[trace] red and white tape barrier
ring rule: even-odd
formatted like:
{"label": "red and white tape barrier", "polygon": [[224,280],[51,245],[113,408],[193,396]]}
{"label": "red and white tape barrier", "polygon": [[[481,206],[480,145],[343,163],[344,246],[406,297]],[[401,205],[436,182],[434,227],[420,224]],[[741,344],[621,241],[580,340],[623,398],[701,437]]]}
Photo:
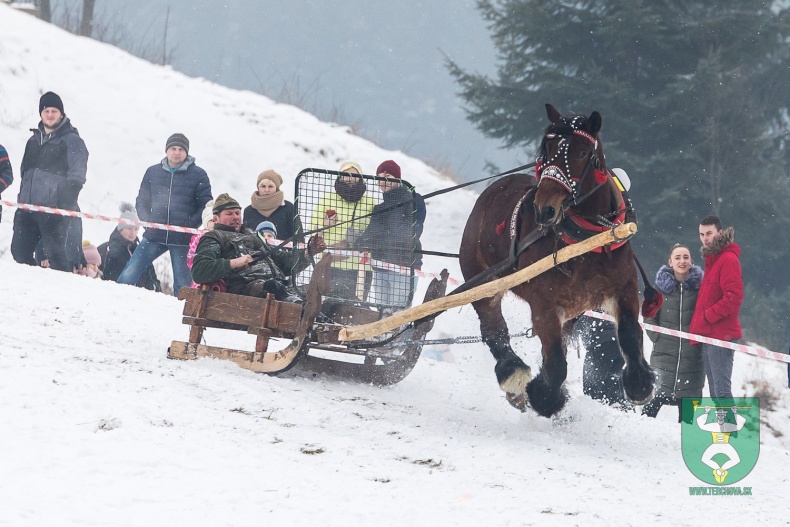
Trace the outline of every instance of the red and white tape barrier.
{"label": "red and white tape barrier", "polygon": [[[783,362],[790,363],[790,355],[771,351],[761,347],[751,346],[729,342],[662,327],[650,324],[642,323],[644,329],[697,342],[709,344],[745,353],[763,358],[767,358]],[[612,321],[615,320],[609,315],[592,311],[586,311],[584,315],[603,320]]]}
{"label": "red and white tape barrier", "polygon": [[12,207],[35,212],[39,212],[64,216],[98,220],[136,226],[153,228],[184,233],[198,234],[202,231],[198,229],[158,223],[130,220],[123,218],[106,216],[50,207],[13,202],[0,199],[0,203]]}

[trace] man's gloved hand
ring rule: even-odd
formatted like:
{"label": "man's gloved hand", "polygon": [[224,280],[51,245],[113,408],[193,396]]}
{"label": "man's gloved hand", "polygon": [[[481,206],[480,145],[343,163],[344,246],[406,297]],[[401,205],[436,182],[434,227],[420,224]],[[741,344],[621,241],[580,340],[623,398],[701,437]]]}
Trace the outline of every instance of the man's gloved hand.
{"label": "man's gloved hand", "polygon": [[324,240],[321,235],[314,235],[309,239],[308,244],[308,254],[312,256],[313,255],[322,252],[326,249],[326,245]]}
{"label": "man's gloved hand", "polygon": [[244,268],[250,265],[253,260],[252,256],[248,254],[243,254],[242,256],[229,260],[231,269],[237,269]]}

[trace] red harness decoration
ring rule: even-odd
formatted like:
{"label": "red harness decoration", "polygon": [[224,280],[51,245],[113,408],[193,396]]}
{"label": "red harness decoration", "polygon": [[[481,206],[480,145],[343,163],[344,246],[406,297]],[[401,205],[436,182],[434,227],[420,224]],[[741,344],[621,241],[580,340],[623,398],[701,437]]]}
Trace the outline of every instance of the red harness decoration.
{"label": "red harness decoration", "polygon": [[607,178],[607,173],[600,169],[596,169],[593,173],[595,182],[597,184],[602,184],[606,182]]}
{"label": "red harness decoration", "polygon": [[[576,214],[570,208],[565,211],[567,220],[571,221],[581,230],[588,232],[592,236],[609,230],[609,227],[602,226],[594,224]],[[597,169],[593,171],[594,180],[596,184],[601,184],[605,183],[609,176],[604,170]],[[625,223],[626,219],[626,210],[621,210],[611,223],[617,225]],[[564,242],[570,245],[577,243],[581,241],[570,237],[567,233],[563,232],[560,237]],[[538,162],[535,167],[536,179],[540,179],[542,163]],[[611,250],[615,250],[627,242],[623,241],[612,244],[607,247]],[[601,253],[603,250],[602,246],[592,250],[592,252]],[[617,187],[617,191],[620,195],[620,201],[624,202],[621,191]],[[578,178],[572,178],[578,185],[579,181]]]}
{"label": "red harness decoration", "polygon": [[[565,210],[565,216],[560,225],[564,227],[560,235],[561,239],[569,245],[574,244],[612,228],[595,224],[581,217],[570,208]],[[559,153],[546,162],[536,162],[535,170],[536,178],[539,183],[542,176],[555,180],[573,195],[574,199],[578,198],[577,194],[581,181],[577,178],[571,178],[568,160],[568,143],[559,143],[565,154],[565,171],[554,163]],[[596,137],[585,131],[575,128],[575,120],[570,124],[573,128],[572,134],[587,140],[593,145],[593,149],[597,149],[598,145]],[[595,185],[604,185],[611,176],[606,172],[600,169],[594,169],[593,174]],[[627,212],[625,207],[621,210],[617,210],[617,215],[612,222],[613,226],[627,222]],[[616,249],[624,245],[627,241],[622,241],[606,246],[607,251]],[[619,201],[615,199],[616,203],[626,203],[618,184],[614,186],[620,197]],[[511,220],[511,238],[515,236],[514,227],[518,205]],[[599,247],[591,251],[601,253],[605,248]],[[547,134],[545,138],[553,139],[557,134]],[[572,236],[568,231],[572,231],[576,236]],[[572,222],[570,226],[565,222]]]}
{"label": "red harness decoration", "polygon": [[[567,220],[571,221],[580,229],[590,233],[590,236],[595,235],[610,230],[610,227],[594,224],[576,214],[571,208],[566,210],[566,216]],[[625,224],[626,219],[626,211],[625,208],[619,210],[617,216],[611,221],[615,225]],[[570,245],[577,243],[579,240],[572,238],[563,231],[561,238],[564,242]],[[614,250],[624,245],[627,240],[611,244],[607,246],[609,250]],[[619,202],[626,203],[619,188],[616,189],[620,196]],[[591,252],[601,253],[605,247],[597,247]],[[608,177],[605,173],[604,178]],[[595,171],[599,173],[604,171]]]}

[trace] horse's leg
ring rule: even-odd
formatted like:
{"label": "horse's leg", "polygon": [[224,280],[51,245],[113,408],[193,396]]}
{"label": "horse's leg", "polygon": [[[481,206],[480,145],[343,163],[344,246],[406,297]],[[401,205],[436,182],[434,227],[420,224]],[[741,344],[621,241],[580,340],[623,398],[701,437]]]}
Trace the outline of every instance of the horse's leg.
{"label": "horse's leg", "polygon": [[644,404],[652,398],[655,380],[655,374],[645,359],[643,352],[643,333],[638,320],[638,302],[620,299],[618,303],[618,326],[617,330],[619,343],[626,363],[622,378],[626,396],[633,404]]}
{"label": "horse's leg", "polygon": [[503,294],[499,294],[493,297],[477,301],[472,304],[477,313],[480,320],[481,334],[483,341],[489,348],[496,361],[495,372],[500,388],[507,393],[517,395],[523,395],[527,385],[532,378],[531,370],[515,353],[511,347],[507,324],[502,314],[501,303]]}
{"label": "horse's leg", "polygon": [[533,331],[541,339],[543,363],[540,372],[527,386],[527,393],[530,404],[537,413],[545,417],[550,417],[562,409],[567,399],[567,394],[563,385],[567,375],[567,364],[563,342],[563,332],[559,317],[543,317],[533,320],[534,326]]}

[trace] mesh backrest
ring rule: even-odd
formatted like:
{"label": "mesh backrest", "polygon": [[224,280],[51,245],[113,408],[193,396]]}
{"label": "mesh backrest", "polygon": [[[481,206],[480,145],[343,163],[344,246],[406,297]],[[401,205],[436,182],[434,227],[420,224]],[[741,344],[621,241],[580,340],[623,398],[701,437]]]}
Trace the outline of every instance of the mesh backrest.
{"label": "mesh backrest", "polygon": [[[401,181],[399,187],[387,193],[386,199],[379,185],[383,178],[365,175],[354,177],[334,171],[315,169],[304,169],[296,178],[295,202],[307,239],[313,234],[321,234],[334,258],[330,275],[331,289],[327,296],[341,302],[371,304],[380,306],[403,307],[410,305],[412,297],[414,251],[416,247],[414,189],[408,182]],[[312,273],[311,266],[296,277],[296,286],[304,291]]]}

